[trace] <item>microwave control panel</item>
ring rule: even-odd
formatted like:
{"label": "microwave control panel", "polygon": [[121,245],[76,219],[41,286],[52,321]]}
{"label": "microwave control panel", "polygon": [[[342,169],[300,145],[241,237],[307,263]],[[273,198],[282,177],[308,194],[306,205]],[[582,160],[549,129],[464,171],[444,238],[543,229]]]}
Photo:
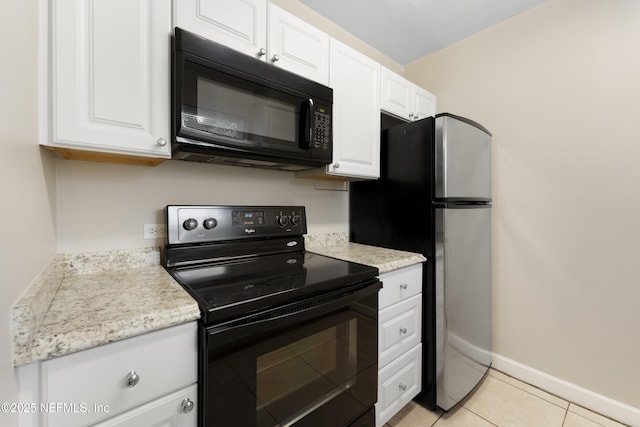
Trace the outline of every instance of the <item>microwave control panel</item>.
{"label": "microwave control panel", "polygon": [[329,149],[331,144],[331,114],[323,107],[319,107],[314,113],[314,122],[313,139],[312,148],[321,149]]}

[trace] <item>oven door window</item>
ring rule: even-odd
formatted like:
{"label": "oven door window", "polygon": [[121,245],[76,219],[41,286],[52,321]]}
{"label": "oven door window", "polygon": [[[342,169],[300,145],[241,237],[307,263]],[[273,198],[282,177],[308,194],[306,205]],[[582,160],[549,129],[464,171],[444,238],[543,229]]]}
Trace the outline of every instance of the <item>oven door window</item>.
{"label": "oven door window", "polygon": [[[259,82],[240,78],[217,70],[203,67],[195,63],[185,61],[182,77],[182,98],[179,135],[203,141],[214,141],[219,144],[239,149],[251,147],[252,150],[263,150],[268,153],[276,150],[308,156],[308,152],[299,148],[300,126],[307,127],[304,109],[306,100],[286,92],[265,86]],[[301,110],[303,110],[303,123],[301,124]]]}
{"label": "oven door window", "polygon": [[319,317],[301,322],[292,321],[289,326],[254,335],[236,331],[236,335],[244,336],[243,342],[230,343],[215,349],[216,335],[210,335],[206,371],[205,426],[316,426],[321,425],[342,426],[348,424],[374,405],[377,397],[377,319],[374,313],[377,309],[377,292],[353,305]]}

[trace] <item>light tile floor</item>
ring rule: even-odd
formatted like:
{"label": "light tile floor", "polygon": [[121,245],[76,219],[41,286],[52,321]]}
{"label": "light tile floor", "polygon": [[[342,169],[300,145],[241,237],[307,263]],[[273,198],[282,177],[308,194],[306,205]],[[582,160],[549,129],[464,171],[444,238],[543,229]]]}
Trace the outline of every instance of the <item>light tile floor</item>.
{"label": "light tile floor", "polygon": [[540,389],[519,381],[491,368],[488,374],[479,386],[458,405],[446,413],[430,411],[413,402],[406,406],[387,423],[385,427],[506,427],[624,427],[624,425],[550,394]]}

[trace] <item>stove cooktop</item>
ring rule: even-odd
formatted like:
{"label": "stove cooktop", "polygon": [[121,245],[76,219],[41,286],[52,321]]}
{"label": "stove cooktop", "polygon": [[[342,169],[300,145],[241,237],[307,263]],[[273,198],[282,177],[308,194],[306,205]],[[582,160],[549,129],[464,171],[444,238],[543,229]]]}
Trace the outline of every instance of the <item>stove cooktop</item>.
{"label": "stove cooktop", "polygon": [[164,264],[168,272],[197,300],[205,325],[212,325],[259,311],[294,303],[304,298],[377,279],[378,273],[377,268],[311,253],[304,250],[304,235],[306,231],[306,215],[304,206],[278,206],[170,205],[166,208],[167,241]]}
{"label": "stove cooktop", "polygon": [[198,302],[205,323],[209,324],[230,319],[256,311],[287,303],[309,296],[376,278],[378,274],[377,268],[307,252],[290,253],[260,256],[206,264],[168,269],[173,276]]}

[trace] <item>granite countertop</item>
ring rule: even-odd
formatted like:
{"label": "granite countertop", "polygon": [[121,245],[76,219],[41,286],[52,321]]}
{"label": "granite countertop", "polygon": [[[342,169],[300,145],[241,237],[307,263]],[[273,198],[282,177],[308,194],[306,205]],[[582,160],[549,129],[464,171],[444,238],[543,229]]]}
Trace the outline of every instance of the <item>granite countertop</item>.
{"label": "granite countertop", "polygon": [[347,233],[330,233],[325,235],[309,236],[305,240],[305,246],[307,251],[340,259],[367,265],[377,267],[381,275],[382,274],[426,261],[426,258],[421,254],[390,249],[349,242]]}
{"label": "granite countertop", "polygon": [[12,323],[14,339],[14,367],[63,355],[90,348],[198,319],[200,315],[197,303],[159,264],[159,250],[155,248],[146,248],[141,250],[117,251],[89,254],[57,256],[12,309]]}
{"label": "granite countertop", "polygon": [[[198,319],[200,315],[197,303],[160,265],[159,248],[138,249],[81,254],[56,255],[12,309],[13,353],[14,367],[64,355]],[[305,236],[305,246],[308,251],[344,260],[377,267],[381,274],[426,261],[425,257],[419,254],[353,243],[349,242],[347,232]]]}

